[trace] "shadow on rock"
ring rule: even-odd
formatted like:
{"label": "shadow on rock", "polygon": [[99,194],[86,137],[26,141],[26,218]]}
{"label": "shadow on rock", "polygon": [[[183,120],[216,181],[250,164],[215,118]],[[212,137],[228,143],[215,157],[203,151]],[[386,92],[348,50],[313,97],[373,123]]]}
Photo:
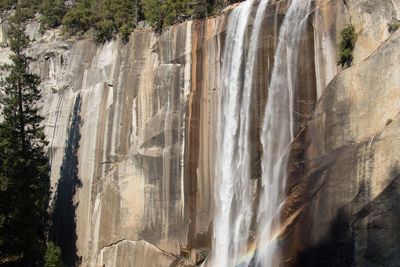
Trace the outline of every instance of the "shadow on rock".
{"label": "shadow on rock", "polygon": [[64,153],[63,161],[60,170],[60,177],[57,186],[57,190],[54,195],[52,211],[52,221],[49,234],[50,239],[61,248],[63,262],[68,266],[76,266],[80,264],[81,260],[77,253],[76,240],[77,242],[76,223],[76,210],[79,203],[74,203],[74,196],[78,188],[82,187],[82,183],[78,175],[78,157],[77,153],[79,148],[81,119],[80,115],[81,101],[80,94],[76,98],[71,118],[69,131]]}
{"label": "shadow on rock", "polygon": [[400,168],[396,166],[391,169],[390,182],[384,190],[375,198],[365,203],[365,195],[367,190],[366,186],[362,186],[355,198],[348,204],[340,209],[334,220],[327,238],[319,244],[303,252],[300,256],[300,260],[296,266],[315,266],[333,267],[364,266],[397,266],[400,261],[400,217]]}

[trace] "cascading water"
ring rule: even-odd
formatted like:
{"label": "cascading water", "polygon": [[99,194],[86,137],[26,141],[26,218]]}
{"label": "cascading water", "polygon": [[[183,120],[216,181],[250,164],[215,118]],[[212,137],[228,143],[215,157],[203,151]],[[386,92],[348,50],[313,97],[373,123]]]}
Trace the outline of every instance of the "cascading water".
{"label": "cascading water", "polygon": [[[260,1],[254,22],[247,54],[245,50],[246,30],[255,0],[245,1],[234,9],[229,18],[227,29],[226,46],[224,51],[221,81],[222,89],[219,96],[218,137],[215,196],[216,206],[216,215],[214,221],[214,239],[211,266],[228,267],[238,265],[247,267],[250,263],[250,258],[239,258],[247,253],[251,221],[253,217],[254,199],[250,174],[250,111],[254,69],[263,17],[268,1]],[[288,10],[281,28],[272,73],[261,138],[263,148],[262,169],[262,190],[257,217],[257,251],[255,258],[255,265],[270,267],[279,265],[279,254],[276,238],[279,232],[280,209],[283,204],[289,146],[294,137],[293,108],[294,87],[297,83],[296,79],[298,50],[301,36],[305,28],[307,16],[311,6],[311,0],[293,0]]]}
{"label": "cascading water", "polygon": [[[253,205],[252,184],[250,178],[250,154],[249,147],[250,111],[254,64],[257,56],[256,52],[258,44],[263,15],[268,1],[264,0],[259,5],[251,34],[250,45],[246,57],[245,48],[245,40],[246,30],[253,5],[255,1],[247,1],[239,5],[230,15],[227,30],[226,45],[223,58],[223,65],[221,81],[222,89],[219,99],[219,113],[218,152],[216,172],[216,216],[214,222],[214,240],[212,266],[225,267],[235,266],[238,262],[240,256],[246,253],[250,227],[253,214]],[[250,258],[239,263],[243,266],[248,266]]]}
{"label": "cascading water", "polygon": [[275,54],[275,58],[268,95],[261,140],[263,148],[262,167],[262,193],[261,195],[257,221],[258,229],[257,235],[258,239],[256,259],[257,266],[269,267],[274,266],[279,266],[280,257],[278,248],[277,239],[280,229],[280,210],[285,200],[286,172],[289,148],[290,144],[293,140],[295,132],[293,120],[293,101],[295,86],[299,77],[296,77],[298,52],[301,36],[304,32],[308,16],[311,6],[311,0],[293,0],[287,12],[279,34],[278,46]]}

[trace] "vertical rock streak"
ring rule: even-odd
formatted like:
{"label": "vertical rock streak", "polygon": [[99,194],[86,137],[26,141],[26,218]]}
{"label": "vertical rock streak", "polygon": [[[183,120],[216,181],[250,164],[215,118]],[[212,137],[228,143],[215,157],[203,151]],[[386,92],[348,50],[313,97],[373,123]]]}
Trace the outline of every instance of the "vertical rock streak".
{"label": "vertical rock streak", "polygon": [[[254,1],[246,1],[233,11],[229,18],[227,32],[226,45],[223,58],[223,64],[221,80],[222,90],[219,96],[218,133],[218,150],[217,154],[215,195],[216,203],[216,214],[214,225],[213,266],[233,266],[238,262],[238,258],[246,252],[252,216],[253,203],[252,186],[250,178],[250,143],[249,139],[251,98],[254,66],[263,16],[268,0],[264,0],[259,5],[251,34],[249,48],[246,56],[246,30]],[[248,265],[249,261],[240,263]]]}
{"label": "vertical rock streak", "polygon": [[257,266],[278,266],[280,257],[279,252],[277,238],[279,234],[280,220],[280,210],[285,199],[286,171],[289,146],[294,137],[295,132],[293,120],[293,99],[298,77],[296,77],[299,42],[301,37],[304,32],[308,14],[311,6],[311,1],[307,0],[294,0],[288,10],[280,30],[278,42],[268,95],[268,97],[261,136],[261,142],[263,147],[262,168],[262,189],[259,208],[257,217],[258,225],[257,233],[258,241],[258,249],[256,257]]}

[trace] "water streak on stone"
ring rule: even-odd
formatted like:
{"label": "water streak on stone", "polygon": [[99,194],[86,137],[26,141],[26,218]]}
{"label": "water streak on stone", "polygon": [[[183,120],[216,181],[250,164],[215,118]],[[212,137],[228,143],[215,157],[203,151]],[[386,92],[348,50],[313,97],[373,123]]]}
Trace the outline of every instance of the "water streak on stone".
{"label": "water streak on stone", "polygon": [[[254,66],[256,61],[259,38],[264,12],[268,1],[261,1],[258,7],[256,16],[252,30],[247,55],[246,51],[246,31],[254,1],[246,1],[234,10],[230,16],[228,24],[226,45],[223,58],[222,83],[222,91],[219,98],[219,128],[218,137],[219,143],[216,170],[216,216],[214,226],[214,253],[213,266],[233,266],[238,263],[239,257],[246,253],[251,221],[253,214],[253,205],[252,184],[250,178],[250,142],[249,138],[250,128],[250,113]],[[249,262],[246,261],[240,263],[248,266]]]}
{"label": "water streak on stone", "polygon": [[256,257],[257,265],[269,267],[272,266],[279,266],[280,255],[276,236],[279,228],[280,212],[282,206],[285,199],[284,192],[286,184],[286,172],[289,146],[294,137],[295,131],[294,126],[293,105],[295,86],[299,77],[296,76],[297,70],[298,49],[301,37],[304,32],[308,14],[311,6],[311,1],[305,0],[294,0],[289,8],[284,21],[281,27],[270,84],[261,138],[263,148],[262,167],[262,191],[257,218],[258,222],[258,251]]}

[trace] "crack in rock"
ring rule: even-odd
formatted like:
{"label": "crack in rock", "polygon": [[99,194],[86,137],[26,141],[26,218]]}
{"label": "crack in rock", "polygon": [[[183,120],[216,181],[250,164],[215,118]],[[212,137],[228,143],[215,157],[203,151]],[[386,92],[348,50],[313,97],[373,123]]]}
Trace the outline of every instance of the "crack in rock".
{"label": "crack in rock", "polygon": [[147,241],[142,239],[138,240],[132,240],[124,238],[119,240],[118,240],[111,243],[102,247],[99,252],[100,253],[105,249],[113,247],[125,242],[136,244],[136,243],[140,244],[141,243],[147,244],[159,251],[173,257],[177,258],[179,256],[172,253],[162,249],[159,247]]}

